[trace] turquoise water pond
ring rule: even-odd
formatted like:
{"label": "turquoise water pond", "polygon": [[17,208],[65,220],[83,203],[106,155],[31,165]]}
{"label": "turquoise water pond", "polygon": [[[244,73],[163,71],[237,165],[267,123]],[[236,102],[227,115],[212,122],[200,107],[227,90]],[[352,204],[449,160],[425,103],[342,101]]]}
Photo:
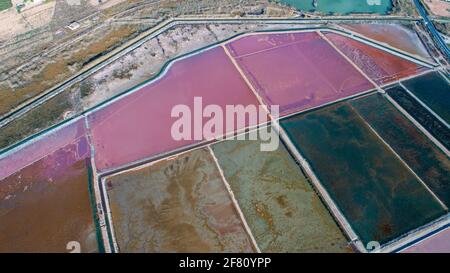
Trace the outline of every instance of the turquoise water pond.
{"label": "turquoise water pond", "polygon": [[369,13],[386,14],[391,11],[393,6],[391,0],[317,0],[318,4],[316,8],[313,5],[313,0],[281,0],[281,2],[287,4],[300,10],[307,11],[316,11],[328,14],[334,13],[337,14],[364,13]]}

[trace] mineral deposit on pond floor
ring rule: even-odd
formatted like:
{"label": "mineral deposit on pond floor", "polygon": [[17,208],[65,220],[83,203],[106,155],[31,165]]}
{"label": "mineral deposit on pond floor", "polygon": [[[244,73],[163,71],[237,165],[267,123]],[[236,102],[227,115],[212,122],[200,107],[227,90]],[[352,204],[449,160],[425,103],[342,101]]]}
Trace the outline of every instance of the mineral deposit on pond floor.
{"label": "mineral deposit on pond floor", "polygon": [[447,228],[421,241],[402,251],[404,253],[450,253],[450,228]]}
{"label": "mineral deposit on pond floor", "polygon": [[282,143],[276,151],[263,153],[260,149],[261,141],[249,141],[229,140],[217,144],[212,147],[226,178],[230,185],[261,251],[266,252],[347,252],[351,251],[347,241],[330,214],[314,191],[300,168],[295,162]]}
{"label": "mineral deposit on pond floor", "polygon": [[434,197],[404,164],[370,129],[348,103],[341,103],[320,110],[305,114],[291,117],[282,121],[282,126],[301,153],[306,157],[319,179],[365,245],[372,240],[384,243],[433,220],[447,212]]}
{"label": "mineral deposit on pond floor", "polygon": [[[178,118],[172,116],[172,110],[175,106],[184,105],[190,109],[194,109],[194,97],[201,97],[204,105],[218,105],[225,114],[226,105],[259,105],[258,101],[221,47],[216,47],[183,60],[177,61],[172,65],[164,76],[121,99],[89,115],[89,121],[96,153],[95,156],[98,169],[103,170],[113,168],[162,153],[168,152],[178,148],[198,142],[197,140],[175,140],[171,131],[172,126]],[[209,118],[203,118],[205,123]],[[247,125],[254,125],[247,121]]]}
{"label": "mineral deposit on pond floor", "polygon": [[407,26],[402,25],[398,24],[392,24],[388,23],[382,24],[379,23],[375,24],[347,24],[342,26],[348,29],[361,34],[369,38],[407,52],[411,54],[415,55],[431,60],[431,58],[428,53],[427,50],[421,41],[419,37],[415,31]]}
{"label": "mineral deposit on pond floor", "polygon": [[121,252],[254,252],[251,241],[240,219],[218,170],[208,149],[200,149],[157,162],[149,166],[126,172],[107,179],[107,190],[112,213],[115,235]]}
{"label": "mineral deposit on pond floor", "polygon": [[402,78],[413,75],[426,70],[426,68],[409,61],[396,56],[392,54],[355,40],[341,35],[329,32],[325,32],[326,37],[344,54],[369,77],[379,85],[393,82]]}

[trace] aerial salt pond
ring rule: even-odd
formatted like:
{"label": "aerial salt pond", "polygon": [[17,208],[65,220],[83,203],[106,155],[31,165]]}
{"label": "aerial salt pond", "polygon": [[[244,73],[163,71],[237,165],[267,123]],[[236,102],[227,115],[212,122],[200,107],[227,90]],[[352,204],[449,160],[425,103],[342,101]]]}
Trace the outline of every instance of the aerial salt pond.
{"label": "aerial salt pond", "polygon": [[117,243],[121,252],[254,252],[251,241],[239,217],[212,157],[208,149],[205,148],[182,154],[176,157],[162,160],[153,164],[107,178],[107,188]]}
{"label": "aerial salt pond", "polygon": [[308,109],[372,89],[374,86],[348,62],[331,46],[315,32],[307,32],[305,33],[289,33],[253,35],[244,37],[230,43],[226,46],[256,90],[262,97],[267,105],[280,105],[280,114],[285,115],[295,112]]}
{"label": "aerial salt pond", "polygon": [[364,119],[412,169],[439,198],[448,208],[450,205],[450,159],[440,150],[422,133],[380,94],[373,95],[351,101],[351,104]]}
{"label": "aerial salt pond", "polygon": [[364,244],[374,240],[383,244],[444,214],[445,210],[441,205],[427,189],[369,128],[348,103],[341,103],[309,113],[302,114],[282,120],[281,124],[296,147],[309,162],[319,179]]}
{"label": "aerial salt pond", "polygon": [[418,65],[410,61],[398,57],[392,54],[347,37],[330,32],[325,32],[325,36],[344,54],[370,78],[376,83],[380,85],[392,82],[408,76],[414,75],[426,70],[427,68]]}
{"label": "aerial salt pond", "polygon": [[261,151],[261,141],[226,140],[212,146],[215,155],[233,192],[259,247],[262,252],[347,252],[351,250],[345,237],[340,230],[303,173],[301,169],[295,162],[282,143],[277,150],[270,152]]}
{"label": "aerial salt pond", "polygon": [[64,125],[44,135],[26,143],[21,148],[20,146],[12,150],[8,153],[2,154],[0,156],[0,180],[1,180],[13,174],[17,171],[47,156],[53,152],[67,145],[72,144],[80,139],[84,139],[86,131],[84,120],[80,119],[73,123]]}
{"label": "aerial salt pond", "polygon": [[375,3],[371,4],[372,0],[317,0],[317,7],[314,7],[313,0],[281,0],[281,2],[289,5],[303,11],[315,11],[327,14],[336,14],[344,15],[352,13],[368,13],[387,14],[391,11],[393,6],[391,0],[381,0],[376,5]]}
{"label": "aerial salt pond", "polygon": [[448,124],[450,124],[450,85],[448,81],[441,76],[439,72],[431,72],[419,77],[415,78],[402,82],[405,88],[409,91],[421,101],[425,104]]}
{"label": "aerial salt pond", "polygon": [[[171,136],[171,127],[177,118],[171,118],[171,111],[175,105],[185,105],[192,110],[195,97],[202,97],[203,105],[217,104],[222,110],[228,105],[259,106],[258,96],[268,105],[280,104],[282,116],[308,110],[375,90],[374,86],[354,66],[359,67],[380,85],[421,72],[424,68],[406,60],[337,34],[317,31],[250,34],[176,61],[159,77],[77,118],[13,148],[0,156],[0,222],[0,234],[15,234],[11,237],[0,236],[0,245],[7,249],[39,251],[65,251],[68,241],[79,240],[83,252],[98,251],[93,210],[90,197],[91,159],[95,169],[105,174],[133,165],[133,169],[114,174],[105,181],[111,208],[114,234],[121,252],[217,251],[252,252],[256,250],[208,149],[204,148],[165,158],[201,143],[206,138],[178,141]],[[318,176],[363,242],[377,240],[384,243],[442,215],[446,211],[426,188],[365,124],[370,124],[434,192],[444,203],[448,204],[448,188],[445,184],[449,161],[408,122],[375,95],[328,107],[284,119],[282,123],[294,143],[310,162]],[[345,237],[309,183],[308,179],[283,145],[275,152],[259,152],[259,142],[243,142],[229,141],[211,145],[212,149],[233,191],[252,232],[262,251],[346,252],[350,250]],[[441,140],[450,139],[429,112],[399,86],[387,92],[408,111],[420,112],[418,121],[427,125],[432,120],[430,131]],[[412,87],[411,91],[444,119],[446,110],[434,96]],[[44,227],[48,222],[55,223],[47,230],[36,228],[31,234],[25,229],[33,221]],[[16,245],[10,245],[14,236],[24,238]],[[332,45],[341,49],[352,62],[343,57]],[[257,124],[248,120],[240,129]],[[12,225],[18,221],[24,225],[18,228]],[[41,240],[49,240],[49,244],[41,244]],[[152,161],[146,166],[134,167]],[[180,233],[178,226],[186,227]]]}
{"label": "aerial salt pond", "polygon": [[[0,160],[2,178],[0,182],[0,252],[66,252],[68,243],[72,241],[80,242],[81,252],[94,252],[99,251],[98,246],[93,212],[89,192],[90,174],[90,150],[84,132],[83,123],[75,123],[70,126],[56,132],[47,139],[33,144],[15,155],[16,168],[23,166],[18,171],[9,176],[11,166]],[[57,146],[52,150],[48,148],[48,144]]]}
{"label": "aerial salt pond", "polygon": [[385,90],[389,95],[393,99],[420,124],[433,136],[447,149],[450,149],[450,129],[407,92],[403,87],[397,85]]}
{"label": "aerial salt pond", "polygon": [[[176,141],[171,134],[171,128],[177,118],[171,116],[172,109],[178,105],[185,105],[190,109],[194,109],[194,97],[201,97],[204,106],[212,104],[219,105],[225,114],[225,105],[259,105],[257,99],[241,77],[221,47],[215,47],[199,54],[174,63],[163,77],[151,83],[140,88],[135,92],[93,113],[88,117],[92,132],[97,168],[103,170],[117,167],[132,162],[150,157],[200,142],[192,136],[191,140]],[[256,125],[247,122],[246,126]],[[210,119],[203,118],[204,123]],[[226,127],[222,130],[226,133]]]}
{"label": "aerial salt pond", "polygon": [[349,30],[353,31],[376,41],[393,47],[423,58],[431,62],[431,58],[416,32],[413,30],[411,25],[404,25],[384,23],[371,23],[369,24],[344,24],[342,26]]}

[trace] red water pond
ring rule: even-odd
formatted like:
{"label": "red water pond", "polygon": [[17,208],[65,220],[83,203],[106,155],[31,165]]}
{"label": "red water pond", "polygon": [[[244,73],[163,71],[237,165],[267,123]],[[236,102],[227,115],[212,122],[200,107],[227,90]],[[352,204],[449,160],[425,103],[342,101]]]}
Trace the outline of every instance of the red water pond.
{"label": "red water pond", "polygon": [[328,39],[344,54],[364,72],[369,77],[378,84],[384,84],[396,81],[402,78],[414,75],[427,69],[410,61],[406,60],[384,51],[363,43],[344,36],[329,32],[324,33]]}
{"label": "red water pond", "polygon": [[369,38],[377,41],[391,46],[399,49],[411,54],[416,55],[431,61],[431,58],[416,32],[413,29],[406,26],[397,24],[382,23],[370,24],[348,24],[342,25],[346,28],[353,31],[361,34]]}
{"label": "red water pond", "polygon": [[[219,106],[224,113],[227,105],[258,105],[258,101],[241,76],[222,47],[217,47],[186,59],[174,63],[163,77],[141,88],[135,92],[89,115],[89,119],[95,150],[96,167],[101,170],[113,168],[199,142],[193,139],[193,131],[191,140],[176,141],[171,134],[171,127],[178,119],[171,116],[172,108],[178,105],[186,105],[194,113],[194,97],[201,97],[203,106],[213,104]],[[210,118],[203,118],[204,124]],[[247,121],[245,125],[254,125]],[[196,122],[200,119],[192,119]]]}
{"label": "red water pond", "polygon": [[[259,102],[255,95],[244,79],[245,76],[267,105],[279,105],[282,116],[299,111],[306,110],[367,91],[374,87],[354,66],[340,54],[317,32],[297,32],[293,33],[262,34],[250,35],[236,39],[224,46],[231,55],[226,54],[224,47],[218,46],[173,63],[164,75],[146,84],[106,105],[87,114],[92,143],[94,148],[96,167],[101,171],[122,166],[127,164],[167,153],[231,131],[224,125],[216,134],[205,136],[200,131],[212,117],[202,117],[201,111],[208,105],[216,105],[223,113],[229,105],[258,106]],[[336,34],[326,33],[327,37],[351,59],[361,58],[354,63],[377,82],[385,82],[418,72],[421,68],[413,63]],[[0,157],[0,180],[65,146],[85,136],[84,119],[80,120],[49,134],[6,156]],[[190,140],[176,140],[172,134],[171,129],[179,117],[172,117],[173,107],[182,105],[190,111],[191,128]],[[196,97],[202,99],[203,108],[198,115],[194,114],[194,101]],[[238,125],[234,122],[236,130],[259,122],[247,119],[243,124]],[[86,138],[81,146],[88,153]]]}
{"label": "red water pond", "polygon": [[234,41],[226,46],[255,88],[260,94],[268,105],[280,105],[280,113],[284,115],[318,106],[374,88],[366,78],[360,73],[327,42],[315,32],[305,33],[264,34],[248,36]]}

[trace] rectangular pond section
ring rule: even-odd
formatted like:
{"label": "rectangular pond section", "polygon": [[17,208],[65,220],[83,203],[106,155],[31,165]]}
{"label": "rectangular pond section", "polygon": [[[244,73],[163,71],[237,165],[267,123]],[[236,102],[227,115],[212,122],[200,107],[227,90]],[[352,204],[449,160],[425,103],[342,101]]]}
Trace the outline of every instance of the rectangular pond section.
{"label": "rectangular pond section", "polygon": [[351,104],[364,119],[412,169],[440,199],[448,208],[450,205],[450,159],[439,149],[392,105],[380,94],[373,95],[351,101]]}
{"label": "rectangular pond section", "polygon": [[450,129],[422,105],[406,91],[403,87],[396,85],[386,90],[390,97],[429,132],[433,136],[444,146],[448,149],[450,149]]}
{"label": "rectangular pond section", "polygon": [[262,252],[349,252],[350,248],[346,239],[328,211],[309,183],[308,179],[286,149],[283,143],[274,151],[261,151],[261,140],[227,140],[211,146],[215,155],[233,192],[259,247]]}
{"label": "rectangular pond section", "polygon": [[348,62],[316,32],[295,32],[293,33],[259,34],[242,37],[228,44],[227,48],[253,86],[268,106],[279,105],[281,114],[284,115],[318,106],[374,88],[367,79]]}
{"label": "rectangular pond section", "polygon": [[345,36],[330,32],[324,32],[327,38],[344,54],[370,78],[376,83],[380,85],[396,81],[402,78],[417,74],[427,69],[407,60],[353,39]]}
{"label": "rectangular pond section", "polygon": [[208,149],[204,148],[159,161],[152,164],[107,178],[106,184],[112,215],[112,219],[116,238],[120,252],[254,252],[251,241],[240,219],[218,170]]}
{"label": "rectangular pond section", "polygon": [[[97,239],[93,208],[91,204],[90,187],[91,180],[90,159],[90,151],[86,137],[80,136],[67,143],[62,147],[58,147],[56,151],[48,152],[26,166],[18,169],[11,175],[0,180],[0,252],[69,252],[66,248],[69,242],[75,241],[80,243],[81,252],[99,252],[99,246]],[[34,159],[39,147],[27,147]],[[64,142],[60,139],[54,139],[54,144]],[[19,165],[24,162],[18,159]]]}
{"label": "rectangular pond section", "polygon": [[447,227],[416,243],[400,252],[405,253],[450,253],[450,228]]}
{"label": "rectangular pond section", "polygon": [[441,76],[439,72],[431,72],[419,77],[414,78],[407,81],[402,82],[405,88],[413,94],[417,98],[426,105],[436,114],[442,118],[447,124],[450,124],[450,83],[445,79]]}
{"label": "rectangular pond section", "polygon": [[282,126],[286,131],[291,140],[301,153],[308,161],[321,182],[349,222],[364,244],[375,240],[382,244],[443,215],[446,211],[426,188],[370,129],[348,103],[342,103],[310,113],[295,116],[282,120]]}
{"label": "rectangular pond section", "polygon": [[[141,87],[134,92],[92,113],[88,116],[94,144],[96,164],[98,169],[102,170],[114,168],[132,162],[175,150],[181,147],[194,144],[204,140],[201,123],[198,127],[193,121],[206,123],[209,119],[201,117],[204,107],[211,105],[216,105],[225,113],[226,105],[259,105],[257,99],[247,85],[221,47],[216,47],[174,63],[168,70],[166,74],[154,81]],[[178,140],[172,134],[172,127],[176,121],[180,120],[181,116],[192,124],[183,127],[190,132],[188,139]],[[172,111],[175,107],[184,110],[184,114],[172,117]],[[202,104],[194,111],[194,98],[201,98]],[[200,116],[194,116],[199,110]],[[246,125],[254,125],[247,121]],[[196,135],[200,135],[199,139]]]}
{"label": "rectangular pond section", "polygon": [[75,121],[48,132],[40,136],[35,137],[29,141],[12,149],[0,155],[0,180],[1,180],[13,174],[17,171],[47,156],[57,150],[72,143],[77,142],[80,138],[84,138],[86,132],[84,119],[79,119]]}

